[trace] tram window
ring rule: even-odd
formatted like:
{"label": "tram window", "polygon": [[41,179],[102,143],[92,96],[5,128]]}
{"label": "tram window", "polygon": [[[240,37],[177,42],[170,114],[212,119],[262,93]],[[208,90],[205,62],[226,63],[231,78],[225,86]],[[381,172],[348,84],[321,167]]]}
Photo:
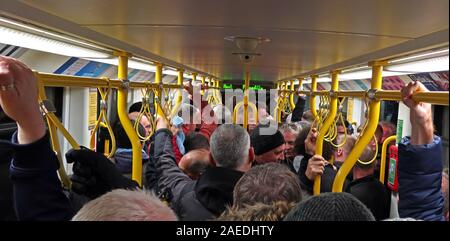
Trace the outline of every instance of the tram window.
{"label": "tram window", "polygon": [[396,124],[397,122],[398,115],[399,103],[395,101],[383,101],[381,105],[380,118],[380,120],[388,121],[392,123]]}
{"label": "tram window", "polygon": [[[15,121],[8,117],[5,113],[1,107],[0,108],[0,139],[9,140],[10,140],[12,135],[17,128]],[[46,93],[47,97],[54,105],[56,109],[56,111],[55,115],[59,118],[61,119],[62,115],[63,89],[62,87],[49,87],[51,88],[46,88]]]}
{"label": "tram window", "polygon": [[48,101],[49,100],[52,102],[56,110],[55,116],[56,115],[60,120],[62,117],[63,97],[63,92],[64,88],[62,87],[46,87],[45,90]]}

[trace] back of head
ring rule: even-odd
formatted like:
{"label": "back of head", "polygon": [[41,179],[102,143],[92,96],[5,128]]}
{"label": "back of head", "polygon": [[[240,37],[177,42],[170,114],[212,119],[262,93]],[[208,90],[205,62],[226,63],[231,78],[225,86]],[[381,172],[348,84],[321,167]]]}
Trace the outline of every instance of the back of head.
{"label": "back of head", "polygon": [[312,123],[314,121],[314,117],[311,111],[312,110],[308,110],[304,112],[302,116],[302,120],[308,121],[308,122]]}
{"label": "back of head", "polygon": [[196,149],[198,150],[193,150],[188,152],[183,156],[178,164],[179,168],[185,172],[190,178],[195,180],[197,179],[203,174],[207,167],[212,165],[209,159],[209,150],[203,149]]}
{"label": "back of head", "polygon": [[341,192],[343,193],[324,193],[310,198],[297,204],[287,215],[284,220],[287,221],[375,221],[374,217],[368,208],[361,202],[352,195],[347,193]]}
{"label": "back of head", "polygon": [[370,162],[374,157],[375,152],[370,146],[366,146],[368,147],[365,147],[358,161],[356,161],[355,166],[356,167],[360,169],[370,169],[374,167],[375,163],[375,161]]}
{"label": "back of head", "polygon": [[309,125],[302,128],[302,129],[299,133],[295,141],[294,146],[294,151],[296,154],[297,155],[303,155],[306,153],[305,146],[305,141],[311,128],[311,125]]}
{"label": "back of head", "polygon": [[254,149],[256,155],[260,155],[270,151],[284,144],[285,143],[284,138],[281,132],[276,128],[270,125],[259,124],[252,132],[250,137],[251,141],[251,145]]}
{"label": "back of head", "polygon": [[300,132],[301,131],[301,127],[295,123],[283,123],[279,128],[279,130],[282,134],[286,132],[290,132],[297,136]]}
{"label": "back of head", "polygon": [[235,209],[229,208],[216,220],[221,221],[278,221],[282,220],[285,216],[295,205],[295,203],[282,201],[278,201],[270,204],[262,203],[256,203],[252,205],[247,205],[239,209]]}
{"label": "back of head", "polygon": [[300,185],[298,177],[284,165],[276,163],[268,163],[263,165],[259,165],[251,168],[250,171],[246,172],[237,183],[234,189],[233,196],[233,206],[237,208],[247,205],[252,205],[255,203],[262,203],[269,204],[276,201],[297,202],[301,201],[302,198]]}
{"label": "back of head", "polygon": [[133,103],[130,107],[129,106],[128,113],[139,112],[140,112],[140,111],[142,107],[142,102],[137,102]]}
{"label": "back of head", "polygon": [[[128,149],[132,148],[132,145],[120,121],[117,121],[115,125],[114,124],[113,132],[116,140],[116,144],[118,148],[121,148]],[[138,129],[141,136],[145,136],[146,132],[144,127],[140,124],[139,123]],[[135,122],[133,119],[131,122],[132,126],[136,125],[135,124]]]}
{"label": "back of head", "polygon": [[100,197],[89,202],[81,208],[77,214],[72,219],[72,221],[176,221],[177,218],[173,211],[166,205],[161,202],[154,194],[143,190],[133,190],[117,189],[107,193]]}
{"label": "back of head", "polygon": [[353,148],[353,147],[356,142],[356,138],[353,136],[349,134],[346,135],[344,134],[337,136],[334,142],[335,145],[341,145],[345,140],[345,143],[341,148],[345,151],[347,155],[350,153]]}
{"label": "back of head", "polygon": [[238,125],[232,124],[225,124],[218,127],[213,133],[210,139],[210,151],[213,158],[218,166],[230,168],[234,169],[240,166],[248,156],[248,152],[250,148],[250,139],[248,134],[246,130],[242,127]]}
{"label": "back of head", "polygon": [[185,140],[183,144],[184,144],[185,149],[186,153],[190,151],[200,149],[204,149],[209,150],[210,148],[209,142],[207,138],[204,135],[197,132],[192,132],[187,135]]}

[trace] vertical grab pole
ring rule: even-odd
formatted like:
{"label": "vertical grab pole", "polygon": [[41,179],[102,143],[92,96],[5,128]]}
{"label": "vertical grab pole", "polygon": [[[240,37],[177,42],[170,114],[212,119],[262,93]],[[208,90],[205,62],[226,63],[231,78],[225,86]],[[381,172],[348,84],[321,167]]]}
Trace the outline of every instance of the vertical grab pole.
{"label": "vertical grab pole", "polygon": [[195,83],[196,82],[197,74],[198,73],[192,73],[192,83]]}
{"label": "vertical grab pole", "polygon": [[[159,101],[155,101],[155,108],[157,115],[164,117],[165,117],[165,115],[163,111],[160,107],[160,104],[157,102],[160,101],[161,93],[161,87],[158,87],[155,92],[156,99]],[[159,85],[160,86],[162,82],[162,70],[163,66],[161,63],[157,63],[156,65],[155,80],[155,84]]]}
{"label": "vertical grab pole", "polygon": [[294,80],[290,80],[290,89],[292,92],[289,97],[290,102],[291,110],[294,110],[295,106],[294,97],[295,93],[293,92],[295,91],[294,87],[295,89],[294,84]]}
{"label": "vertical grab pole", "polygon": [[317,79],[318,75],[312,75],[311,78],[311,86],[310,103],[310,109],[313,116],[316,121],[319,119],[316,108],[316,96],[312,93],[316,91],[317,91]]}
{"label": "vertical grab pole", "polygon": [[182,101],[182,93],[181,89],[183,85],[183,80],[184,70],[180,70],[182,69],[178,70],[178,74],[177,85],[181,86],[177,89],[178,95],[176,103],[169,117],[169,119],[170,119],[177,114],[179,108],[180,108]]}
{"label": "vertical grab pole", "polygon": [[246,70],[245,77],[244,100],[244,120],[243,125],[244,129],[247,129],[248,123],[248,106],[249,90],[250,74],[248,70]]}
{"label": "vertical grab pole", "polygon": [[118,77],[122,82],[122,86],[118,90],[117,106],[119,119],[132,145],[132,180],[136,181],[142,187],[142,147],[140,143],[139,139],[132,125],[128,116],[127,105],[127,98],[129,86],[128,75],[128,60],[129,54],[121,52],[117,52],[119,60],[118,71]]}
{"label": "vertical grab pole", "polygon": [[366,98],[370,99],[369,109],[368,122],[347,158],[346,160],[336,175],[333,185],[332,192],[342,192],[344,182],[346,177],[362,153],[373,137],[379,120],[380,104],[380,100],[375,98],[375,94],[377,90],[381,89],[382,83],[382,74],[383,66],[387,63],[384,61],[382,62],[373,62],[369,63],[369,66],[372,66],[372,75],[371,88],[372,89],[368,90]]}
{"label": "vertical grab pole", "polygon": [[[338,102],[338,98],[337,93],[339,84],[338,83],[338,79],[340,72],[339,70],[331,71],[332,79],[330,94],[330,110],[328,116],[324,122],[322,127],[316,140],[316,146],[315,155],[322,155],[324,138],[326,133],[332,124],[335,118],[337,112]],[[320,195],[321,178],[319,175],[315,177],[313,190],[315,195]]]}
{"label": "vertical grab pole", "polygon": [[202,76],[201,85],[201,95],[204,95],[205,92],[204,89],[206,81],[206,76]]}

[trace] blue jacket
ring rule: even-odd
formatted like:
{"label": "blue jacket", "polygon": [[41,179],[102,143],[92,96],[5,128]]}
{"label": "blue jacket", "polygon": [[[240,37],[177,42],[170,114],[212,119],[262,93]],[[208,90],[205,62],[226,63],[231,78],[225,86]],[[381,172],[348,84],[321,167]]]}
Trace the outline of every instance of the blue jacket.
{"label": "blue jacket", "polygon": [[399,187],[399,214],[401,218],[409,217],[422,220],[433,221],[444,221],[443,213],[444,199],[441,190],[441,181],[443,168],[441,139],[435,135],[433,143],[424,145],[410,145],[410,137],[403,138],[399,145],[398,175]]}
{"label": "blue jacket", "polygon": [[68,198],[64,193],[56,172],[59,166],[57,158],[50,146],[48,134],[39,140],[33,143],[22,145],[17,144],[17,131],[13,136],[12,142],[0,141],[0,148],[11,148],[14,153],[10,168],[10,177],[12,181],[14,192],[13,196],[14,200],[16,215],[19,220],[70,220],[73,215],[72,206]]}

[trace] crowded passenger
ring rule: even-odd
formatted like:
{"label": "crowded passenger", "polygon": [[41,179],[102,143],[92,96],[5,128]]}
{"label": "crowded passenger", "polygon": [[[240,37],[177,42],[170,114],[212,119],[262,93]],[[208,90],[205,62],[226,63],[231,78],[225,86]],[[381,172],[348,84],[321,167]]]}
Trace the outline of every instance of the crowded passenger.
{"label": "crowded passenger", "polygon": [[283,123],[279,128],[280,131],[283,135],[285,143],[285,157],[282,161],[293,173],[297,173],[296,169],[294,167],[294,162],[293,162],[295,157],[294,148],[294,144],[297,137],[301,129],[300,129],[299,125],[298,125],[294,123]]}
{"label": "crowded passenger", "polygon": [[137,190],[131,190],[117,189],[103,195],[100,197],[89,202],[80,209],[72,219],[72,221],[177,221],[177,218],[173,211],[165,204],[158,199],[154,194],[147,191]]}
{"label": "crowded passenger", "polygon": [[417,103],[412,98],[412,94],[417,91],[426,92],[428,91],[424,85],[419,82],[410,82],[401,91],[404,104],[410,108],[411,135],[403,138],[398,145],[398,168],[399,198],[398,209],[400,217],[410,217],[416,219],[431,221],[439,221],[444,220],[443,212],[444,204],[444,198],[441,189],[441,183],[443,167],[442,146],[442,142],[440,137],[434,135],[434,128],[432,116],[431,104],[422,102]]}
{"label": "crowded passenger", "polygon": [[260,124],[251,132],[250,137],[251,141],[251,145],[254,149],[255,159],[253,165],[258,165],[267,163],[271,162],[275,162],[279,163],[284,160],[285,142],[284,138],[280,131],[274,127],[270,125],[264,125]]}
{"label": "crowded passenger", "polygon": [[349,183],[345,189],[346,192],[350,193],[367,206],[374,216],[376,220],[383,220],[389,218],[390,210],[390,199],[389,194],[384,186],[374,174],[375,162],[374,158],[374,153],[370,147],[366,147],[360,157],[356,162],[352,170],[353,180]]}

